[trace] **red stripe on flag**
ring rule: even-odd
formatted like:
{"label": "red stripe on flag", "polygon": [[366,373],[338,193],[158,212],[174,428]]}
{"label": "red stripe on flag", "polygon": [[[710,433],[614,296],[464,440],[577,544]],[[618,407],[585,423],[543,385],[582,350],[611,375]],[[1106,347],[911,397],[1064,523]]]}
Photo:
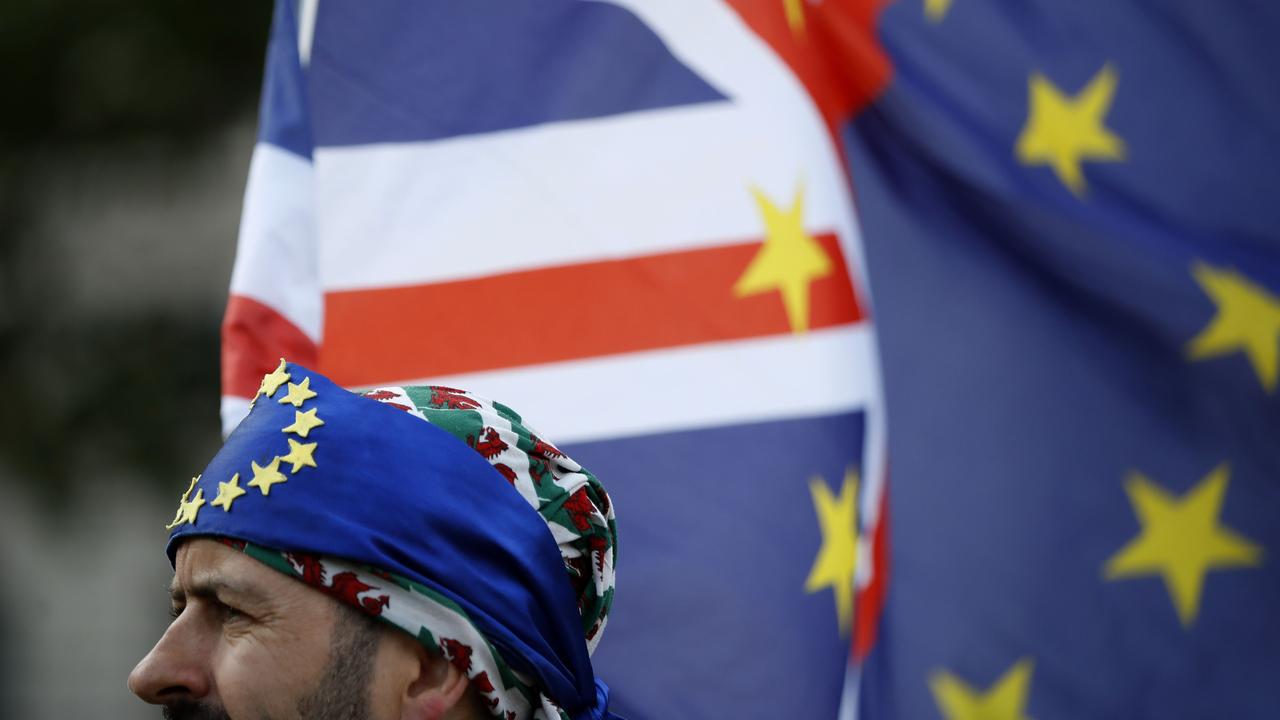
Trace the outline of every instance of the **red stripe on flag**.
{"label": "red stripe on flag", "polygon": [[[889,57],[879,40],[876,27],[880,13],[893,0],[728,0],[730,5],[753,31],[772,48],[805,88],[823,119],[838,158],[847,155],[841,129],[846,123],[879,97],[889,85],[893,72]],[[841,165],[849,194],[855,194],[850,166],[842,161]]]}
{"label": "red stripe on flag", "polygon": [[876,20],[888,0],[825,0],[819,3],[808,0],[730,0],[730,4],[756,34],[760,36],[788,66],[808,91],[822,115],[838,147],[840,143],[839,127],[878,96],[888,84],[892,71],[889,60],[876,34]]}
{"label": "red stripe on flag", "polygon": [[222,394],[250,398],[257,392],[263,376],[273,370],[281,357],[313,368],[318,354],[315,343],[295,325],[269,306],[245,296],[230,295],[222,326]]}
{"label": "red stripe on flag", "polygon": [[[473,279],[416,286],[332,292],[325,296],[325,325],[319,367],[340,385],[356,386],[720,341],[791,333],[780,294],[775,290],[737,299],[732,288],[762,245],[758,241],[728,246],[529,270]],[[862,317],[836,236],[826,234],[814,236],[833,261],[832,273],[810,284],[810,329],[858,322]]]}
{"label": "red stripe on flag", "polygon": [[881,494],[878,522],[872,532],[871,547],[873,573],[869,582],[855,597],[855,625],[852,652],[854,662],[861,664],[874,648],[885,603],[890,570],[888,565],[889,557],[888,541],[890,524],[888,500],[888,483]]}

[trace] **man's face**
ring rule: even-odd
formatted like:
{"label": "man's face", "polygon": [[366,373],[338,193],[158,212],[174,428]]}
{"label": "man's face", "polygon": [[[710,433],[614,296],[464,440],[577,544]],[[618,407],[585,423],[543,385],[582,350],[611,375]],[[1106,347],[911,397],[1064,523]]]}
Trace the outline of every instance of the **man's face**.
{"label": "man's face", "polygon": [[357,626],[336,601],[214,540],[195,539],[179,547],[171,590],[175,619],[149,654],[138,663],[129,678],[129,688],[147,702],[166,705],[166,716],[177,720],[231,718],[245,720],[335,717],[352,718],[393,717],[392,708],[372,703],[378,689],[371,679],[379,654],[378,634]]}

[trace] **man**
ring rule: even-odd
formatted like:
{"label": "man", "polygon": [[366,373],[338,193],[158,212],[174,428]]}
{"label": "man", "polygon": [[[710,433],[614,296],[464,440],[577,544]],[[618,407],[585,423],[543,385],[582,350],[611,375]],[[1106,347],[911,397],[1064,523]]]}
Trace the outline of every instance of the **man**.
{"label": "man", "polygon": [[440,387],[384,388],[359,395],[345,391],[318,374],[284,361],[262,381],[252,410],[201,475],[192,480],[171,523],[167,553],[176,571],[172,584],[174,622],[129,677],[130,689],[147,702],[163,705],[168,718],[310,718],[404,719],[473,718],[594,720],[617,717],[608,711],[608,688],[593,675],[589,656],[604,629],[613,595],[615,528],[612,506],[597,479],[535,433],[512,410],[461,391]]}

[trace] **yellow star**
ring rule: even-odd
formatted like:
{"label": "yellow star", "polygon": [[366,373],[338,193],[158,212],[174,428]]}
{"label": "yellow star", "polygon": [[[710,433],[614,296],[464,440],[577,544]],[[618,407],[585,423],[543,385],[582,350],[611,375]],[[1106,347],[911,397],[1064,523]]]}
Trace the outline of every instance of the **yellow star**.
{"label": "yellow star", "polygon": [[979,692],[946,670],[931,673],[929,684],[936,703],[945,720],[1027,720],[1025,711],[1034,663],[1030,658],[1023,658],[1016,663],[985,692]]}
{"label": "yellow star", "polygon": [[766,229],[766,238],[744,273],[735,283],[734,294],[739,297],[775,290],[779,290],[793,332],[801,333],[807,330],[809,322],[809,286],[812,281],[830,274],[833,268],[832,262],[821,246],[803,229],[803,188],[799,187],[790,210],[783,211],[759,190],[753,188],[752,193],[762,214]]}
{"label": "yellow star", "polygon": [[313,455],[318,443],[300,443],[291,438],[287,438],[290,447],[290,451],[287,455],[280,457],[281,461],[292,464],[291,474],[297,472],[302,466],[317,467]]}
{"label": "yellow star", "polygon": [[203,495],[203,489],[198,489],[193,500],[185,504],[183,513],[182,522],[195,525],[199,509],[205,502]]}
{"label": "yellow star", "polygon": [[217,497],[211,502],[212,506],[222,507],[225,512],[229,512],[235,500],[247,492],[238,486],[239,478],[239,474],[235,473],[230,481],[226,482],[219,482],[219,489]]}
{"label": "yellow star", "polygon": [[287,394],[278,400],[279,404],[291,404],[296,408],[300,408],[306,400],[316,397],[317,393],[309,389],[310,376],[303,378],[302,382],[297,384],[293,383],[288,384]]}
{"label": "yellow star", "polygon": [[782,0],[784,7],[785,14],[788,25],[794,35],[798,36],[802,35],[805,29],[805,18],[803,6],[803,0]]}
{"label": "yellow star", "polygon": [[1249,360],[1265,390],[1271,392],[1275,390],[1280,362],[1280,298],[1233,270],[1217,268],[1198,262],[1192,269],[1193,275],[1217,307],[1217,313],[1211,322],[1194,338],[1188,343],[1187,351],[1190,358],[1197,360],[1242,351]]}
{"label": "yellow star", "polygon": [[295,418],[294,423],[283,428],[282,432],[292,432],[303,438],[307,438],[310,431],[315,428],[325,424],[323,420],[317,417],[317,407],[307,411],[301,411],[295,410]]}
{"label": "yellow star", "polygon": [[1148,575],[1162,575],[1183,626],[1189,626],[1197,617],[1205,575],[1211,569],[1259,565],[1262,557],[1262,548],[1219,524],[1218,519],[1229,478],[1229,467],[1223,464],[1214,469],[1199,483],[1178,499],[1137,472],[1131,473],[1126,482],[1126,489],[1141,527],[1141,533],[1110,558],[1105,565],[1105,577],[1109,580]]}
{"label": "yellow star", "polygon": [[194,524],[200,506],[204,503],[202,490],[198,490],[194,500],[188,501],[191,492],[195,487],[201,476],[197,475],[191,479],[189,486],[180,499],[180,503],[171,522],[164,529],[170,529],[187,522]]}
{"label": "yellow star", "polygon": [[1024,165],[1041,164],[1049,165],[1065,185],[1079,197],[1086,191],[1086,185],[1081,166],[1082,161],[1123,161],[1125,150],[1124,141],[1104,126],[1104,117],[1110,109],[1117,83],[1117,75],[1109,64],[1103,67],[1075,97],[1068,97],[1040,73],[1033,73],[1029,82],[1029,117],[1017,141],[1016,155]]}
{"label": "yellow star", "polygon": [[939,22],[944,18],[952,3],[952,0],[924,0],[924,4],[925,14],[928,19],[934,22]]}
{"label": "yellow star", "polygon": [[846,471],[839,497],[834,497],[823,478],[815,477],[810,480],[810,491],[823,536],[822,546],[814,562],[805,584],[805,592],[812,593],[831,587],[834,591],[839,626],[842,633],[847,632],[852,610],[854,577],[856,566],[858,473],[851,468]]}
{"label": "yellow star", "polygon": [[249,486],[256,487],[260,490],[263,496],[269,496],[271,487],[275,484],[286,482],[287,478],[279,470],[281,457],[275,457],[266,467],[260,466],[255,462],[250,461],[254,477],[248,482]]}
{"label": "yellow star", "polygon": [[275,393],[280,386],[290,379],[291,375],[286,370],[287,364],[284,358],[281,357],[279,366],[273,371],[263,377],[258,392],[270,397]]}

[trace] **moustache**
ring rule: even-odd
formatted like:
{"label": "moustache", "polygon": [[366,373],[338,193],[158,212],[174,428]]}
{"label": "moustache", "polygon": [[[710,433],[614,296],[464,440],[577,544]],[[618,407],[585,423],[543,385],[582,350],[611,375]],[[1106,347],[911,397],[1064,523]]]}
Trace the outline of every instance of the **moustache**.
{"label": "moustache", "polygon": [[229,716],[222,708],[203,703],[191,701],[181,701],[164,706],[163,713],[164,720],[230,720]]}

